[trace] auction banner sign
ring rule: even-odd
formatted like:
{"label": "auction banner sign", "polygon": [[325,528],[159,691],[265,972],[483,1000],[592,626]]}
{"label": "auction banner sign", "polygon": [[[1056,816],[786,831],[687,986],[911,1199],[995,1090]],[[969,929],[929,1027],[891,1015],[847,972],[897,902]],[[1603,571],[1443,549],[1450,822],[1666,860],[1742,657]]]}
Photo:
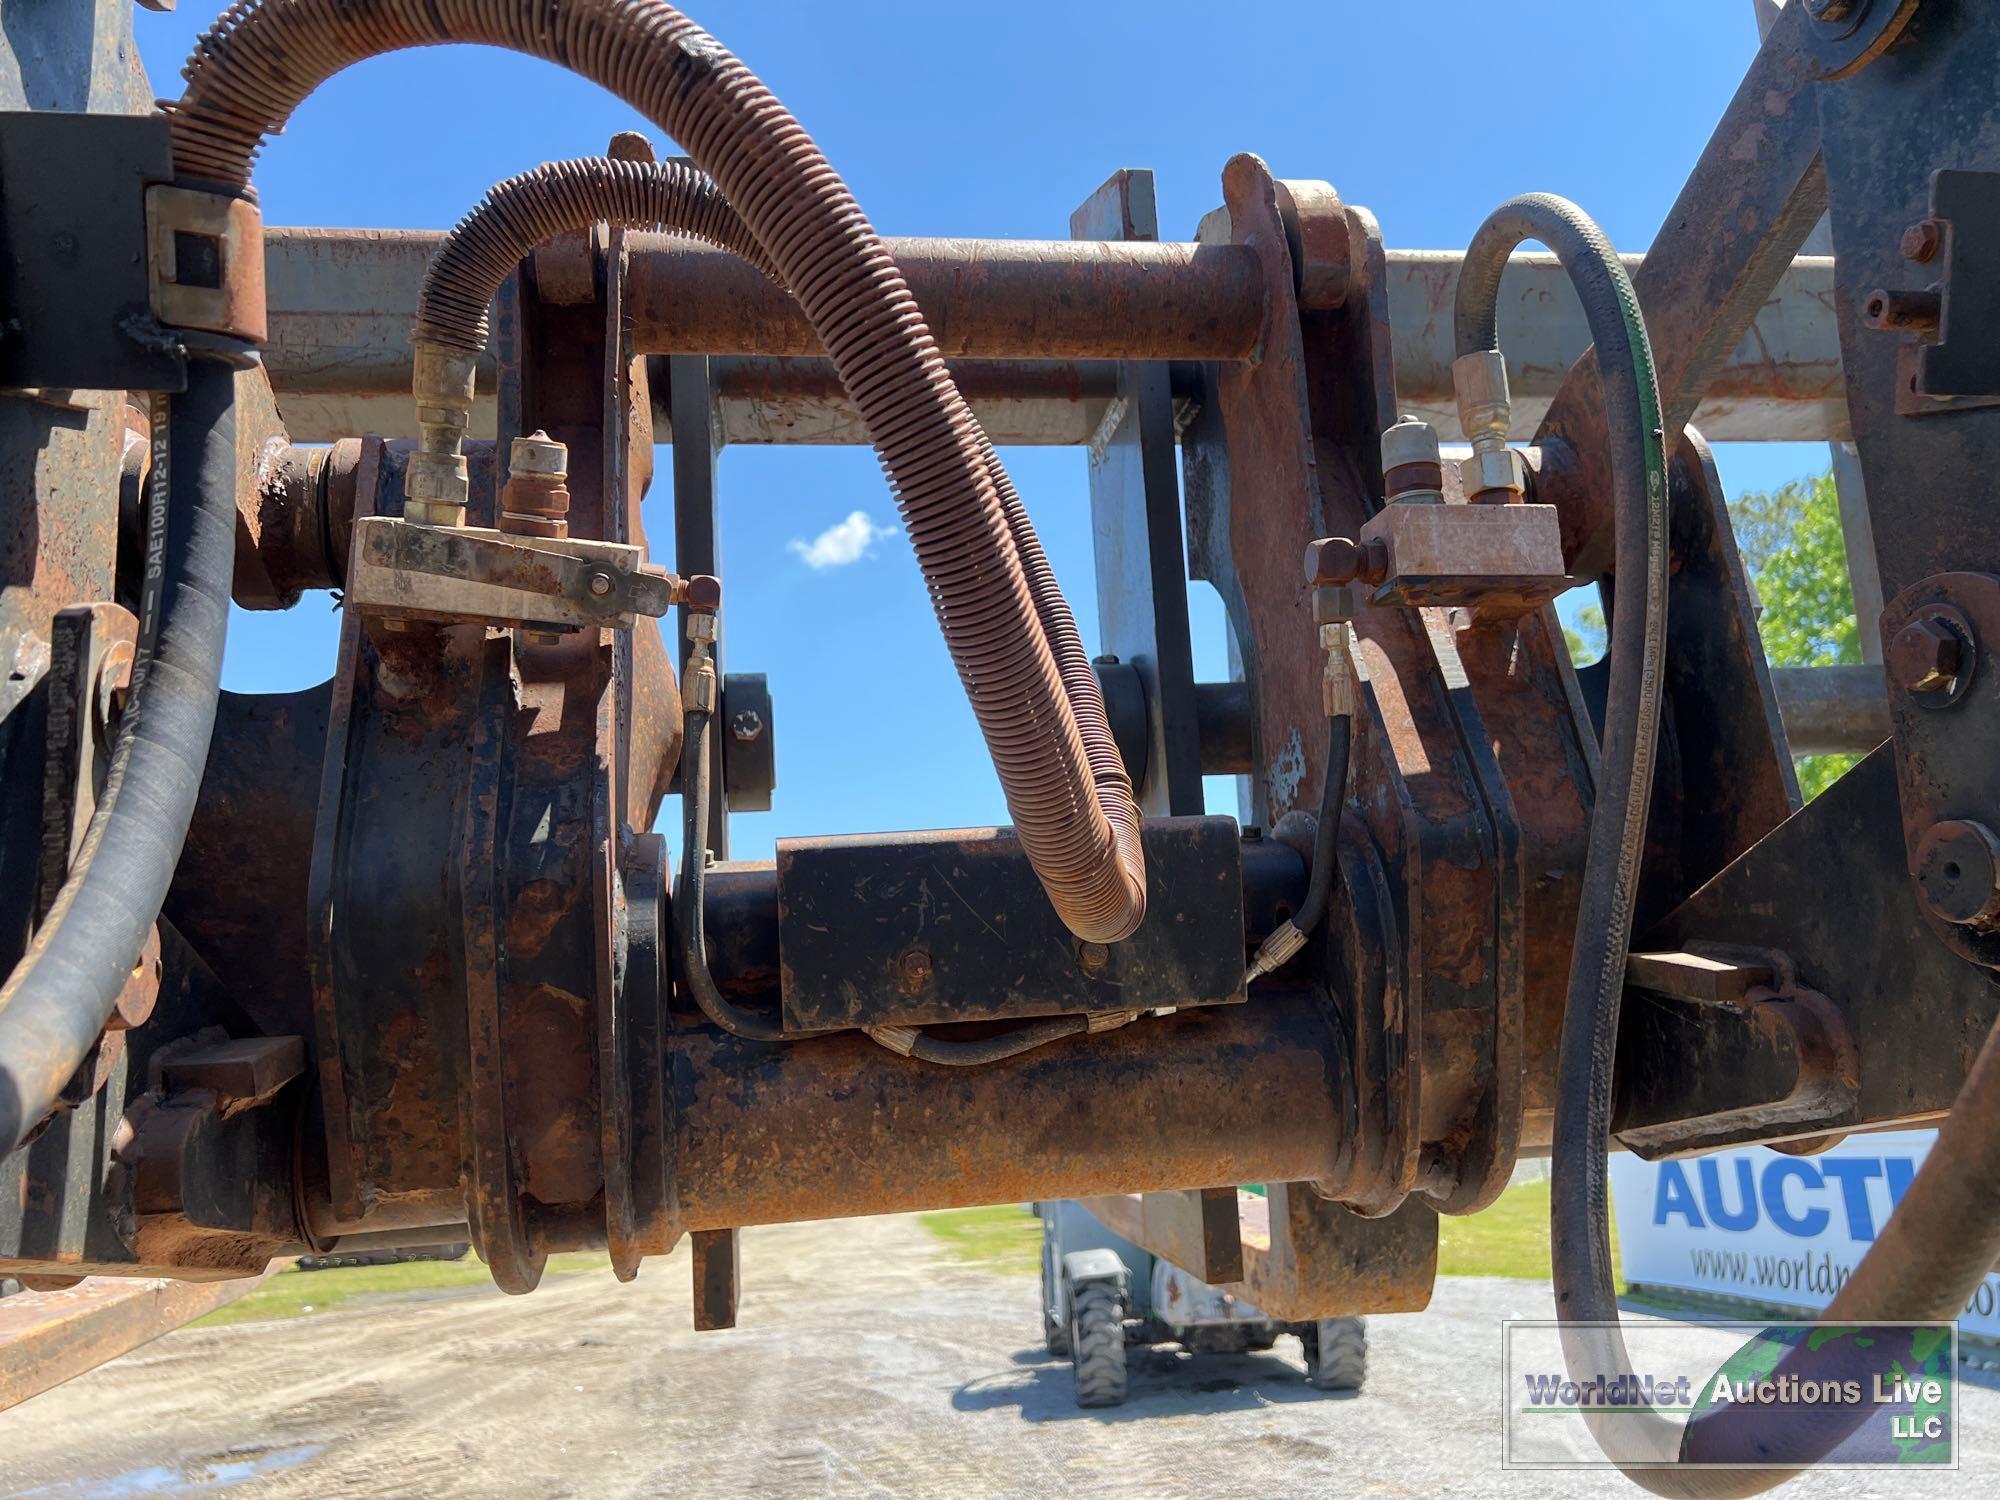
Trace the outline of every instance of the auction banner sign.
{"label": "auction banner sign", "polygon": [[[1760,1146],[1653,1164],[1620,1152],[1609,1161],[1623,1277],[1628,1284],[1712,1293],[1779,1307],[1825,1308],[1866,1252],[1911,1183],[1931,1146],[1935,1133],[1929,1130],[1857,1135],[1819,1155],[1795,1158]],[[1986,1277],[1958,1320],[1964,1333],[2000,1338],[2000,1275]]]}

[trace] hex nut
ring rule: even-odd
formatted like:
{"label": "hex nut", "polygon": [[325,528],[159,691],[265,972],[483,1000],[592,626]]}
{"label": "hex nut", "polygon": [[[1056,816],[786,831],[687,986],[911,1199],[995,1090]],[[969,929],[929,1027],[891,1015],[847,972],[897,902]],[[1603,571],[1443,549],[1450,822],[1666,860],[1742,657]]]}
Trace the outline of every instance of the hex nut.
{"label": "hex nut", "polygon": [[1934,824],[1923,836],[1916,851],[1917,883],[1926,909],[1938,920],[1955,925],[1992,928],[2000,917],[2000,841],[1983,823],[1953,819]]}
{"label": "hex nut", "polygon": [[1891,639],[1888,649],[1888,666],[1896,681],[1913,694],[1937,694],[1950,689],[1962,666],[1963,644],[1956,632],[1939,619],[1927,617],[1911,621]]}
{"label": "hex nut", "polygon": [[1899,247],[1903,259],[1918,264],[1925,264],[1934,259],[1941,246],[1941,233],[1937,219],[1926,218],[1909,226],[1902,235]]}
{"label": "hex nut", "polygon": [[1459,464],[1463,492],[1468,500],[1491,490],[1503,490],[1518,495],[1525,489],[1525,465],[1520,454],[1511,448],[1502,447],[1475,451]]}

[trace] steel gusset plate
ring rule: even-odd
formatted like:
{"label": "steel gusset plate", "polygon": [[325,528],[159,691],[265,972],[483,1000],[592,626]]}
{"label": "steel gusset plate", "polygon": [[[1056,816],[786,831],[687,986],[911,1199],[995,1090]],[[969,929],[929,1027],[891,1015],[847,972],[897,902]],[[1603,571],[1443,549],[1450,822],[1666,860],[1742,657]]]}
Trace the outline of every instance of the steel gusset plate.
{"label": "steel gusset plate", "polygon": [[[1889,704],[1896,751],[1897,782],[1911,880],[1919,877],[1923,842],[1935,825],[1958,819],[1990,829],[2000,828],[2000,765],[1993,748],[2000,740],[2000,665],[1991,654],[2000,641],[2000,579],[1984,573],[1945,573],[1912,584],[1885,605],[1880,621],[1884,642],[1892,642],[1912,621],[1934,621],[1958,639],[1958,673],[1950,685],[1928,693],[1912,691],[1894,671],[1889,673]],[[2000,932],[1993,923],[1953,923],[1920,899],[1925,920],[1936,937],[1964,959],[2000,970]]]}
{"label": "steel gusset plate", "polygon": [[[1443,612],[1364,607],[1355,618],[1362,678],[1350,774],[1350,808],[1378,848],[1402,946],[1403,993],[1387,996],[1380,1015],[1388,1034],[1356,1047],[1357,1057],[1382,1056],[1386,1087],[1401,1090],[1397,1067],[1424,1070],[1414,1139],[1362,1150],[1379,1175],[1349,1185],[1355,1200],[1384,1213],[1419,1186],[1447,1210],[1470,1211],[1500,1192],[1511,1169],[1519,1133],[1523,998],[1522,877],[1518,823]],[[1234,158],[1223,175],[1231,239],[1256,251],[1264,272],[1267,319],[1258,360],[1214,371],[1220,430],[1190,429],[1190,525],[1205,572],[1225,598],[1252,687],[1256,815],[1273,822],[1316,805],[1325,752],[1318,641],[1298,569],[1306,544],[1317,536],[1355,533],[1380,504],[1379,434],[1395,412],[1381,232],[1365,211],[1341,208],[1331,191],[1286,194],[1295,214],[1342,212],[1354,267],[1340,307],[1301,313],[1277,185],[1258,158]],[[1362,975],[1335,975],[1334,992],[1366,987]],[[1364,1131],[1375,1115],[1363,1100]]]}

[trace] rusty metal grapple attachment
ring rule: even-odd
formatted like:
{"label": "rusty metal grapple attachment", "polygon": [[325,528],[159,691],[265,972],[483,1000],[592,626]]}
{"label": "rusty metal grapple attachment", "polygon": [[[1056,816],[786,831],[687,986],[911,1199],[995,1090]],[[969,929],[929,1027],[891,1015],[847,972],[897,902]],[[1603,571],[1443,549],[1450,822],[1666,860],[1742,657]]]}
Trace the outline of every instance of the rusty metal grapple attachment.
{"label": "rusty metal grapple attachment", "polygon": [[[1065,1197],[1288,1321],[1422,1307],[1435,1277],[1440,1217],[1489,1207],[1525,1158],[1603,1159],[1769,1142],[1797,1152],[1886,1123],[1944,1119],[1966,1182],[1910,1193],[1928,1242],[1971,1246],[1931,1281],[1993,1259],[1994,975],[2000,959],[2000,534],[1989,489],[2000,459],[1999,11],[1787,5],[1646,256],[1618,257],[1571,204],[1511,199],[1462,255],[1391,249],[1396,224],[1238,154],[1200,225],[1161,226],[1150,172],[1117,171],[1046,241],[881,238],[812,141],[719,43],[661,0],[250,0],[200,42],[180,101],[114,116],[40,113],[0,98],[0,666],[0,1124],[1,1273],[44,1287],[84,1276],[185,1281],[158,1316],[194,1316],[286,1255],[470,1240],[505,1289],[531,1290],[552,1253],[598,1248],[624,1278],[691,1236],[697,1327],[734,1320],[740,1227],[795,1219]],[[874,443],[1007,803],[1009,826],[787,837],[747,860],[734,813],[785,809],[773,739],[784,675],[740,671],[742,588],[723,609],[716,454],[745,442]],[[249,186],[251,157],[325,75],[380,50],[485,41],[562,60],[615,89],[698,158],[659,164],[642,136],[502,182],[452,233],[267,228]],[[1772,667],[1710,438],[1834,441],[1861,661]],[[289,694],[219,691],[225,599],[259,610],[330,592],[341,626],[325,681]],[[1097,620],[1077,623],[995,445],[1077,446],[1095,549]],[[1188,582],[1214,585],[1233,635],[1232,681],[1196,681]],[[1595,582],[1609,608],[1606,660],[1573,662],[1554,601]],[[1855,1281],[1883,1317],[1942,1294],[1875,1266]],[[672,531],[643,525],[658,436],[672,437]],[[154,883],[96,862],[142,818]],[[1794,754],[1848,753],[1852,768],[1805,803]],[[73,1349],[22,1378],[0,1361],[0,1406],[72,1371]],[[130,45],[128,16],[98,7],[102,58]],[[88,1345],[109,1354],[154,1327],[136,1313]],[[851,671],[797,638],[790,673]],[[32,74],[38,54],[11,18],[0,48]],[[1586,1087],[1563,1057],[1600,1026]],[[865,670],[893,683],[898,642],[882,642]],[[142,810],[126,787],[178,765]],[[1838,255],[1807,237],[1828,202]]]}

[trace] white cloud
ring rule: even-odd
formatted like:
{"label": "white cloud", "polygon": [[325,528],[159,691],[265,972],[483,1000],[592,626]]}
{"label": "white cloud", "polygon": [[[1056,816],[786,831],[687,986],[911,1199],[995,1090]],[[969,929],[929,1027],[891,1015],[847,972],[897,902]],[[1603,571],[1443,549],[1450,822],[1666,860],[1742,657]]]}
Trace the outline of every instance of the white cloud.
{"label": "white cloud", "polygon": [[865,511],[855,510],[843,520],[821,532],[810,541],[794,538],[788,544],[788,549],[800,557],[813,570],[850,566],[868,554],[876,541],[897,534],[895,526],[877,526]]}

